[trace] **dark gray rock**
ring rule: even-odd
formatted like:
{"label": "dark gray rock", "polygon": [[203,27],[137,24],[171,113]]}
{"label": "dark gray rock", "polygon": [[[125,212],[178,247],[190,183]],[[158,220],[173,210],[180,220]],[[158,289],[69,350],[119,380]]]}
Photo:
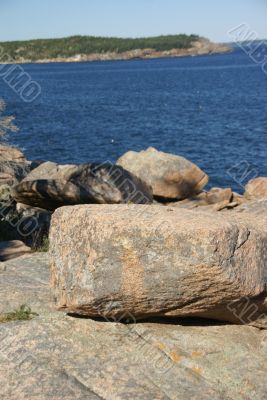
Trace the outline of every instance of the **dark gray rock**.
{"label": "dark gray rock", "polygon": [[90,193],[92,203],[105,204],[105,203],[112,204],[125,203],[148,204],[153,202],[152,190],[146,183],[131,173],[119,166],[108,163],[102,164],[87,164],[83,165],[69,177],[69,181]]}
{"label": "dark gray rock", "polygon": [[[64,205],[69,205],[93,203],[98,203],[102,204],[107,203],[129,203],[150,204],[153,200],[151,189],[143,182],[130,173],[126,171],[121,167],[110,164],[86,164],[78,167],[72,167],[62,174],[62,170],[57,174],[51,174],[53,179],[49,180],[45,179],[29,180],[29,175],[24,181],[12,188],[12,196],[18,202],[41,208],[48,210],[53,210]],[[36,170],[34,170],[32,175],[36,176]],[[44,163],[40,167],[44,167]]]}

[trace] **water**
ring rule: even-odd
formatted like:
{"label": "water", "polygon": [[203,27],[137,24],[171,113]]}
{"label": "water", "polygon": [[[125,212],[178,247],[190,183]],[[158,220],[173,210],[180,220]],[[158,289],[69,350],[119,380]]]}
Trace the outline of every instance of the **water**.
{"label": "water", "polygon": [[[231,54],[171,59],[143,60],[106,62],[35,65],[24,65],[25,70],[41,85],[42,95],[32,104],[25,103],[0,78],[0,96],[6,100],[9,113],[15,115],[17,124],[20,129],[19,133],[10,135],[10,141],[24,149],[28,159],[52,160],[61,163],[79,163],[110,160],[114,161],[127,150],[139,150],[152,146],[164,151],[181,155],[193,161],[210,175],[210,186],[231,187],[238,191],[243,191],[237,180],[243,182],[252,175],[267,175],[267,78],[260,66],[255,64],[246,54],[239,50]],[[238,174],[235,167],[231,177],[227,171],[238,163],[242,163]],[[253,171],[246,179],[246,168]]]}

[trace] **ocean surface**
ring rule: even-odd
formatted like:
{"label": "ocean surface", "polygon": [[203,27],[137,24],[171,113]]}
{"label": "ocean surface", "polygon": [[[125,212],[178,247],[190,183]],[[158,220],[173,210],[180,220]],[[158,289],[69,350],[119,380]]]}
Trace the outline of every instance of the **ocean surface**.
{"label": "ocean surface", "polygon": [[230,187],[242,193],[244,183],[251,177],[267,175],[267,75],[263,72],[261,64],[257,64],[241,50],[237,50],[230,54],[168,59],[81,63],[68,63],[37,65],[23,65],[24,70],[41,86],[41,94],[33,103],[26,103],[20,97],[0,76],[0,95],[8,104],[7,112],[16,117],[16,123],[20,130],[15,134],[10,134],[9,141],[23,149],[29,159],[50,160],[60,163],[78,163],[114,161],[127,150],[140,150],[153,146],[163,151],[181,155],[193,161],[209,174],[210,180],[209,186]]}

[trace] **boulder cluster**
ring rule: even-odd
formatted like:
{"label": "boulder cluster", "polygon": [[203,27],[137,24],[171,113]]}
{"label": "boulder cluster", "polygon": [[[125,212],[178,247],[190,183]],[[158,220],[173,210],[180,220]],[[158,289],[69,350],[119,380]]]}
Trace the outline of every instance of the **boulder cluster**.
{"label": "boulder cluster", "polygon": [[[1,236],[0,257],[2,261],[26,253],[39,246],[49,234],[50,246],[51,281],[58,308],[72,313],[93,317],[106,317],[116,319],[141,319],[153,317],[200,317],[267,327],[267,177],[259,177],[248,182],[243,195],[234,192],[229,188],[213,188],[205,192],[208,176],[199,167],[183,157],[164,153],[152,148],[139,152],[130,151],[120,157],[116,164],[111,163],[74,165],[61,165],[51,162],[29,162],[18,149],[0,146],[0,185],[1,216],[0,229]],[[248,303],[253,305],[253,312],[247,312]]]}
{"label": "boulder cluster", "polygon": [[266,398],[267,280],[267,177],[259,177],[247,183],[243,194],[234,193],[230,188],[204,189],[209,177],[194,164],[182,157],[160,152],[152,148],[139,152],[127,152],[114,164],[59,165],[52,162],[30,162],[19,150],[0,145],[0,277],[1,399],[22,400],[33,398],[45,400],[130,399],[215,399],[260,400]]}

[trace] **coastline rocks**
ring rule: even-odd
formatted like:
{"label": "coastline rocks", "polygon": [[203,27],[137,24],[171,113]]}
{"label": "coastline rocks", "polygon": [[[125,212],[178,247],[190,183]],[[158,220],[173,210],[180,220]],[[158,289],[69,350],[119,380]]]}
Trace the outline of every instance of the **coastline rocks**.
{"label": "coastline rocks", "polygon": [[12,161],[6,161],[0,160],[0,186],[5,185],[7,185],[11,186],[19,182],[23,179],[30,173],[31,169],[31,164],[29,163],[19,163]]}
{"label": "coastline rocks", "polygon": [[263,198],[267,199],[267,177],[259,177],[250,181],[249,181],[245,188],[245,192],[244,196],[248,199],[250,200],[255,199],[259,199]]}
{"label": "coastline rocks", "polygon": [[222,189],[220,188],[212,188],[210,191],[203,194],[203,197],[207,204],[214,204],[219,203],[223,201],[228,201],[226,202],[230,203],[233,197],[233,193],[231,189],[231,188]]}
{"label": "coastline rocks", "polygon": [[10,241],[0,242],[0,262],[1,262],[9,260],[20,257],[20,256],[31,253],[31,249],[22,242],[17,240],[14,240]]}
{"label": "coastline rocks", "polygon": [[24,155],[21,151],[16,148],[10,146],[2,145],[0,143],[0,161],[10,161],[20,163],[26,163],[27,161]]}
{"label": "coastline rocks", "polygon": [[158,151],[153,148],[148,148],[147,150],[139,152],[130,151],[128,152],[118,159],[117,164],[134,174],[140,178],[152,187],[154,197],[161,199],[185,199],[201,192],[201,191],[208,181],[208,176],[199,168],[196,165],[182,157]]}
{"label": "coastline rocks", "polygon": [[170,206],[183,208],[190,209],[196,209],[200,207],[203,209],[208,209],[216,211],[220,211],[226,208],[232,208],[238,205],[238,202],[233,202],[234,194],[230,188],[223,189],[219,188],[213,188],[207,192],[203,192],[193,197],[183,200],[176,202],[169,203]]}
{"label": "coastline rocks", "polygon": [[3,185],[7,185],[11,186],[17,183],[23,179],[32,169],[31,162],[27,161],[23,153],[19,150],[10,146],[0,145],[0,187]]}
{"label": "coastline rocks", "polygon": [[13,198],[18,202],[52,211],[64,205],[69,205],[93,203],[97,203],[101,204],[108,203],[127,203],[150,204],[153,200],[151,189],[146,184],[136,177],[119,166],[108,164],[86,164],[78,166],[58,166],[53,163],[45,163],[34,170],[19,184],[13,187],[11,193]]}
{"label": "coastline rocks", "polygon": [[127,313],[138,319],[154,316],[174,317],[189,316],[202,316],[229,321],[228,305],[246,298],[252,299],[258,296],[266,296],[266,269],[267,235],[249,218],[222,215],[175,209],[171,207],[127,205],[88,205],[57,209],[52,218],[50,234],[51,280],[58,307],[67,311],[88,316],[116,318]]}

